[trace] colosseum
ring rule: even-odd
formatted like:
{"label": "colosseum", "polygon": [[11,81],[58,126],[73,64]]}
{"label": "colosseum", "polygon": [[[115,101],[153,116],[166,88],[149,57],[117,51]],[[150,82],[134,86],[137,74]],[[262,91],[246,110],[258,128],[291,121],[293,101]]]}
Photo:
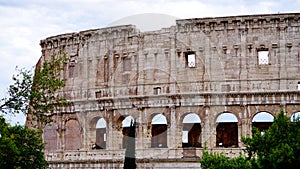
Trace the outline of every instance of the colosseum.
{"label": "colosseum", "polygon": [[236,156],[243,152],[242,136],[251,135],[253,125],[262,131],[271,125],[276,115],[282,108],[290,118],[300,114],[300,13],[284,13],[280,14],[248,15],[223,17],[180,19],[172,26],[153,31],[140,31],[135,25],[122,25],[59,35],[41,40],[42,59],[61,51],[66,52],[69,60],[64,69],[65,86],[62,92],[71,104],[54,115],[54,123],[44,128],[43,138],[46,144],[45,154],[51,168],[122,168],[125,156],[126,143],[128,139],[129,124],[132,119],[136,122],[136,160],[138,168],[200,168],[199,158],[205,145],[212,151],[225,153],[229,156]]}

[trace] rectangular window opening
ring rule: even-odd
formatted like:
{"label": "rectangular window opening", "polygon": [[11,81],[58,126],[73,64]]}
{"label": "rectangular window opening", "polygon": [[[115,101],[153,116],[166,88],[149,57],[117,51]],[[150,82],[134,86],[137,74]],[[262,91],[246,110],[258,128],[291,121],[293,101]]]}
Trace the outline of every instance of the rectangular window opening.
{"label": "rectangular window opening", "polygon": [[297,86],[298,90],[300,90],[300,83],[299,81]]}
{"label": "rectangular window opening", "polygon": [[185,55],[187,67],[192,68],[196,67],[196,57],[195,52],[191,51],[189,51],[185,53]]}
{"label": "rectangular window opening", "polygon": [[99,92],[95,92],[96,96],[96,98],[101,98],[102,96],[101,91],[97,91]]}
{"label": "rectangular window opening", "polygon": [[159,95],[161,92],[161,87],[155,87],[154,90],[154,95]]}
{"label": "rectangular window opening", "polygon": [[258,61],[259,65],[268,65],[270,63],[269,60],[269,51],[267,50],[259,50],[258,53]]}
{"label": "rectangular window opening", "polygon": [[124,73],[126,71],[131,71],[131,59],[132,58],[127,57],[123,58],[123,69]]}

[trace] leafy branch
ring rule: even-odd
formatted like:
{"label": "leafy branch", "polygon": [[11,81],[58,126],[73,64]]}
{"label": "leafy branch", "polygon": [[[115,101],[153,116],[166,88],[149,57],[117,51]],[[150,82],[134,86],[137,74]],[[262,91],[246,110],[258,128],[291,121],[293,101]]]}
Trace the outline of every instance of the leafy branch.
{"label": "leafy branch", "polygon": [[12,77],[13,84],[9,86],[8,91],[8,96],[0,100],[0,111],[5,114],[9,113],[14,114],[21,113],[25,114],[30,121],[35,121],[39,125],[44,125],[52,121],[52,115],[59,110],[60,107],[66,104],[66,99],[63,98],[63,96],[58,95],[59,90],[65,85],[65,81],[62,77],[62,73],[64,69],[65,64],[67,60],[67,54],[63,52],[61,52],[52,55],[50,58],[44,60],[40,60],[36,67],[34,74],[29,70],[16,68],[18,73]]}

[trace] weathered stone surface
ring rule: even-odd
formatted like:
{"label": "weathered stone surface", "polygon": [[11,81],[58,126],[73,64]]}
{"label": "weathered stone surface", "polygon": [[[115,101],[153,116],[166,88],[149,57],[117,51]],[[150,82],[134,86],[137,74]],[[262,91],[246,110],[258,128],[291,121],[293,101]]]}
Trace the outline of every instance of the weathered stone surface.
{"label": "weathered stone surface", "polygon": [[[201,157],[202,149],[199,144],[203,147],[205,142],[209,149],[219,152],[223,151],[230,156],[239,155],[242,151],[241,136],[251,134],[252,120],[255,115],[260,112],[267,112],[272,115],[277,113],[282,109],[286,111],[288,116],[300,110],[300,99],[298,87],[300,80],[300,47],[300,28],[299,13],[289,13],[285,14],[237,16],[227,17],[186,19],[178,20],[172,27],[150,32],[141,32],[132,25],[128,25],[90,30],[51,37],[41,41],[42,57],[46,59],[52,54],[61,50],[67,52],[70,60],[66,65],[63,76],[66,80],[66,85],[61,93],[73,104],[54,116],[56,125],[44,129],[44,140],[50,144],[46,146],[46,155],[51,168],[117,168],[122,167],[125,153],[123,146],[122,122],[127,116],[131,116],[137,121],[136,152],[138,168],[199,168],[199,161],[197,157]],[[191,113],[195,113],[201,120],[201,128],[194,131],[201,131],[200,138],[187,137],[188,142],[198,146],[188,149],[182,148],[184,118]],[[230,113],[237,119],[236,125],[229,125],[230,131],[237,132],[237,142],[231,143],[226,132],[221,133],[222,128],[217,130],[218,124],[222,122],[221,118],[223,113]],[[153,118],[158,114],[162,114],[166,120],[167,130],[152,139]],[[106,122],[106,133],[96,134],[97,123],[102,117]],[[106,149],[92,149],[92,145],[96,142],[96,137],[100,137],[101,142],[106,144]],[[166,141],[167,148],[160,148],[161,143]],[[261,56],[261,51],[268,51],[267,56]]]}

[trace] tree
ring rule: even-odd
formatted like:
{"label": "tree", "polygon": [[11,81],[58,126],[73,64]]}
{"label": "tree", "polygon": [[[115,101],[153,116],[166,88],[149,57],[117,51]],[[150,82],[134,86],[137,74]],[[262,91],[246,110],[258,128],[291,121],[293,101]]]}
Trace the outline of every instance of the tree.
{"label": "tree", "polygon": [[50,59],[43,62],[40,60],[38,66],[36,67],[35,74],[33,78],[32,86],[29,100],[30,102],[29,106],[28,113],[32,119],[29,120],[33,121],[37,121],[38,125],[44,125],[48,124],[52,121],[52,117],[53,113],[58,112],[62,106],[67,104],[66,100],[63,96],[58,94],[58,91],[65,85],[64,80],[61,76],[61,74],[64,69],[64,65],[67,60],[67,54],[63,52],[59,52],[58,54],[53,54]]}
{"label": "tree", "polygon": [[18,74],[13,76],[13,84],[8,87],[8,96],[0,100],[0,111],[5,114],[9,113],[13,114],[20,113],[27,115],[27,120],[34,123],[30,126],[36,129],[31,129],[26,126],[17,125],[11,126],[5,122],[5,120],[0,114],[0,168],[11,168],[15,169],[32,168],[47,168],[47,163],[43,154],[44,145],[42,141],[42,127],[52,121],[52,115],[58,111],[60,107],[66,104],[66,100],[63,96],[58,94],[59,90],[64,86],[64,80],[61,76],[64,66],[64,64],[67,58],[65,53],[60,52],[55,54],[46,60],[39,60],[35,70],[34,75],[28,70],[17,68]]}
{"label": "tree", "polygon": [[50,123],[52,120],[52,116],[55,111],[58,111],[61,106],[66,104],[66,100],[61,95],[56,94],[64,85],[64,79],[61,78],[61,73],[63,70],[65,61],[67,60],[66,53],[60,52],[58,54],[54,54],[47,60],[40,60],[37,65],[34,74],[30,72],[32,71],[17,68],[18,74],[14,75],[12,79],[14,83],[8,87],[8,97],[1,99],[0,106],[0,111],[3,113],[10,113],[14,114],[19,113],[24,113],[29,119],[29,121],[35,121],[38,125],[34,127],[36,127]]}
{"label": "tree", "polygon": [[8,94],[8,96],[0,100],[0,111],[5,114],[10,113],[12,114],[21,113],[27,114],[28,110],[29,103],[31,90],[32,86],[32,74],[30,70],[23,69],[19,69],[18,67],[16,68],[17,74],[13,75],[12,79],[14,83],[13,84],[9,86],[7,94]]}
{"label": "tree", "polygon": [[128,135],[128,140],[125,154],[124,169],[134,169],[136,168],[136,164],[135,149],[135,134],[136,126],[136,122],[133,123],[132,119],[131,122],[130,127]]}
{"label": "tree", "polygon": [[41,135],[40,130],[34,130],[27,128],[29,127],[19,125],[11,126],[5,122],[5,119],[0,115],[0,168],[21,169],[29,169],[31,168],[42,169],[47,167],[47,162],[44,157],[43,148],[44,150],[44,145],[40,136]]}
{"label": "tree", "polygon": [[253,137],[246,137],[242,139],[246,147],[245,151],[247,152],[249,160],[251,160],[254,168],[271,168],[275,169],[284,168],[300,168],[300,121],[291,122],[289,118],[285,114],[282,109],[279,114],[274,118],[274,122],[269,129],[262,134],[256,129],[253,130]]}

